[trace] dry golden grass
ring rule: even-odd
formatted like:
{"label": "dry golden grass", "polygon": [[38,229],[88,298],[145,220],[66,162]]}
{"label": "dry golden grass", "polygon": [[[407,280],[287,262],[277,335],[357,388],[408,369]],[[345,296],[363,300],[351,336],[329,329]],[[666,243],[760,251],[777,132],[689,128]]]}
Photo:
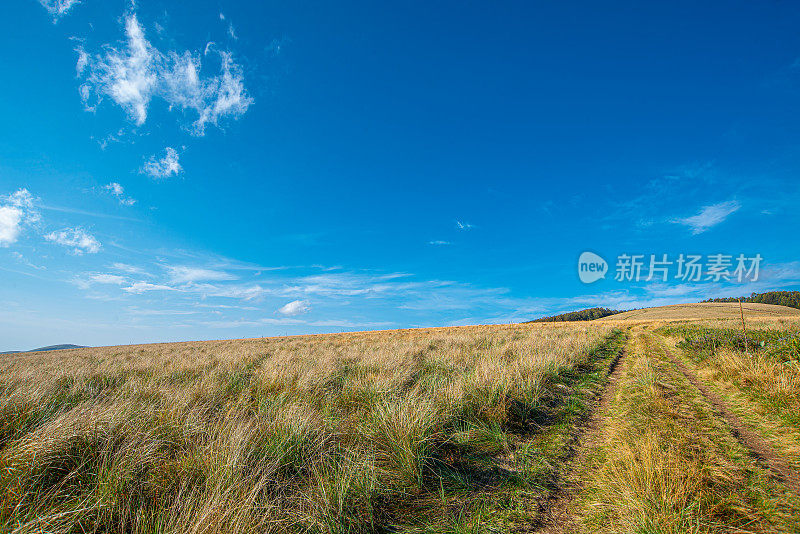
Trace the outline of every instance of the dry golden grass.
{"label": "dry golden grass", "polygon": [[[772,445],[779,454],[800,472],[800,342],[798,336],[800,323],[795,321],[757,320],[749,322],[749,339],[754,346],[747,351],[729,346],[709,347],[697,341],[692,332],[702,332],[701,328],[710,328],[714,331],[731,332],[731,327],[736,328],[739,324],[722,321],[711,321],[689,327],[666,329],[673,334],[667,338],[670,345],[686,349],[675,353],[682,356],[682,361],[706,384],[722,397],[729,408]],[[693,344],[686,344],[685,336],[695,340]],[[743,337],[741,331],[733,330]],[[760,347],[762,338],[766,342]]]}
{"label": "dry golden grass", "polygon": [[587,469],[589,482],[584,493],[586,528],[593,532],[701,533],[720,532],[791,532],[800,516],[797,505],[769,480],[686,380],[669,361],[664,348],[656,337],[640,330],[629,348],[621,384],[612,408],[612,420],[606,428],[605,442]]}
{"label": "dry golden grass", "polygon": [[[789,365],[785,362],[756,351],[749,353],[728,349],[720,349],[707,361],[704,377],[713,382],[718,382],[753,392],[756,399],[774,407],[776,411],[788,414],[800,414],[800,368],[796,365]],[[800,431],[800,417],[795,423],[795,429]]]}
{"label": "dry golden grass", "polygon": [[[587,457],[584,524],[595,532],[782,532],[799,519],[798,510],[778,495],[783,490],[759,469],[723,423],[668,360],[666,348],[653,333],[704,326],[733,331],[740,326],[737,303],[734,316],[718,306],[700,306],[705,318],[687,323],[681,311],[657,312],[658,319],[443,328],[243,340],[127,346],[12,355],[0,358],[0,531],[174,533],[280,532],[358,533],[363,532],[501,532],[527,528],[541,520],[539,505],[558,487],[579,424],[604,382],[608,363],[624,339],[619,326],[639,332],[630,347],[601,447]],[[728,394],[734,409],[752,414],[746,419],[789,452],[797,451],[796,429],[780,417],[800,408],[797,372],[772,359],[721,348],[702,363],[692,360],[701,377]],[[768,338],[800,333],[800,316],[755,315],[746,309],[748,328]]]}
{"label": "dry golden grass", "polygon": [[[640,309],[605,317],[596,321],[606,322],[633,321],[670,321],[679,320],[738,319],[740,315],[739,303],[693,303]],[[755,303],[742,303],[743,308],[746,318],[800,318],[800,310],[783,306]]]}
{"label": "dry golden grass", "polygon": [[0,530],[19,532],[352,532],[374,532],[391,525],[407,530],[426,525],[451,525],[454,531],[475,520],[476,509],[470,503],[486,492],[519,487],[531,492],[541,471],[531,453],[513,455],[520,433],[560,373],[580,365],[611,330],[611,326],[542,324],[396,331],[247,340],[127,346],[12,355],[0,359]]}

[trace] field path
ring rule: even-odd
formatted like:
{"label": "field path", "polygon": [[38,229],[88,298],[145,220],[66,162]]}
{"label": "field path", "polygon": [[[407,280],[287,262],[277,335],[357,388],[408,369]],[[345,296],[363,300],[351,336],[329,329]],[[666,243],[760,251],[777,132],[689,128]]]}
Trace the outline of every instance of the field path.
{"label": "field path", "polygon": [[698,375],[681,362],[675,355],[671,348],[666,347],[670,359],[695,388],[699,391],[712,407],[716,415],[724,420],[730,428],[732,433],[741,444],[747,448],[756,459],[776,477],[796,492],[800,493],[800,474],[765,440],[752,430],[735,414],[729,409],[721,397],[713,391],[700,379]]}
{"label": "field path", "polygon": [[579,529],[572,508],[575,498],[583,487],[583,469],[590,451],[594,450],[604,442],[604,429],[610,418],[610,406],[617,392],[627,350],[625,347],[610,364],[607,384],[601,395],[596,401],[585,424],[581,427],[574,443],[575,451],[566,469],[566,479],[561,490],[555,494],[547,506],[546,517],[542,527],[534,531],[543,534],[556,534],[577,532]]}

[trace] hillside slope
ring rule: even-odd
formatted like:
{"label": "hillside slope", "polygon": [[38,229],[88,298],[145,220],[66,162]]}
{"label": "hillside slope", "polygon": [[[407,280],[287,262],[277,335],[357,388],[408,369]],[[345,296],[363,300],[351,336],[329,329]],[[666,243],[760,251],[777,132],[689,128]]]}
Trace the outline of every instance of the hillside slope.
{"label": "hillside slope", "polygon": [[[713,319],[735,318],[740,315],[739,303],[713,303],[704,303],[682,304],[641,309],[617,314],[599,319],[597,321],[610,321],[633,320],[641,321],[664,320]],[[746,318],[800,317],[800,310],[776,305],[753,303],[743,303],[742,307]]]}

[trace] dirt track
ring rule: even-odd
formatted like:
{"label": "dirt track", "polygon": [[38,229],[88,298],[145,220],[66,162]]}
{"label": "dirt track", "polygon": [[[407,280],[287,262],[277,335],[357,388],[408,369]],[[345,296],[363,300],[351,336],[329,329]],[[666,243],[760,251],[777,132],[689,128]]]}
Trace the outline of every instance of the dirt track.
{"label": "dirt track", "polygon": [[563,487],[548,504],[545,522],[541,528],[535,531],[544,534],[556,534],[578,532],[578,526],[570,508],[574,501],[575,497],[582,487],[580,466],[585,465],[588,453],[603,442],[603,430],[609,417],[611,403],[616,395],[625,360],[626,349],[623,349],[618,356],[611,364],[609,369],[608,382],[603,392],[593,407],[586,423],[581,429],[575,443],[576,449],[567,469],[567,478]]}
{"label": "dirt track", "polygon": [[[613,401],[617,394],[625,363],[626,348],[611,365],[606,387],[594,404],[586,422],[580,429],[574,443],[574,451],[567,465],[563,485],[544,506],[544,523],[533,531],[545,534],[568,534],[582,531],[578,522],[577,498],[585,485],[585,468],[590,453],[605,443],[604,433],[610,418]],[[795,493],[800,494],[800,474],[767,442],[731,411],[721,397],[717,394],[692,371],[677,358],[673,351],[664,346],[669,358],[680,372],[698,391],[711,407],[713,414],[725,422],[733,435],[765,469]]]}
{"label": "dirt track", "polygon": [[730,410],[720,396],[711,390],[698,376],[675,357],[672,351],[668,350],[669,357],[681,372],[713,407],[714,412],[728,424],[732,433],[742,445],[746,447],[756,459],[776,477],[796,492],[800,493],[800,474],[791,467],[788,462],[778,454],[770,444],[754,432],[737,416]]}

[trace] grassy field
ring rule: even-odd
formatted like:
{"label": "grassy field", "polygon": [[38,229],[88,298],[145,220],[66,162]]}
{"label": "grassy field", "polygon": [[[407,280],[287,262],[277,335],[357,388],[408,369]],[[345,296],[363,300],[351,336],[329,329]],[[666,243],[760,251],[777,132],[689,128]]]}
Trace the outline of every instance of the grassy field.
{"label": "grassy field", "polygon": [[365,533],[370,532],[466,533],[527,532],[800,532],[800,505],[792,477],[798,467],[800,386],[798,321],[792,317],[752,319],[746,342],[728,315],[687,322],[682,309],[672,320],[604,321],[444,328],[226,341],[125,346],[10,355],[0,358],[0,532],[222,533],[229,532]]}
{"label": "grassy field", "polygon": [[0,371],[0,526],[11,532],[288,532],[460,531],[479,524],[516,525],[536,521],[536,508],[529,503],[546,498],[558,475],[558,461],[573,421],[586,410],[585,396],[601,385],[612,344],[622,336],[607,326],[540,325],[452,328],[232,341],[115,347],[17,355],[3,359]]}

